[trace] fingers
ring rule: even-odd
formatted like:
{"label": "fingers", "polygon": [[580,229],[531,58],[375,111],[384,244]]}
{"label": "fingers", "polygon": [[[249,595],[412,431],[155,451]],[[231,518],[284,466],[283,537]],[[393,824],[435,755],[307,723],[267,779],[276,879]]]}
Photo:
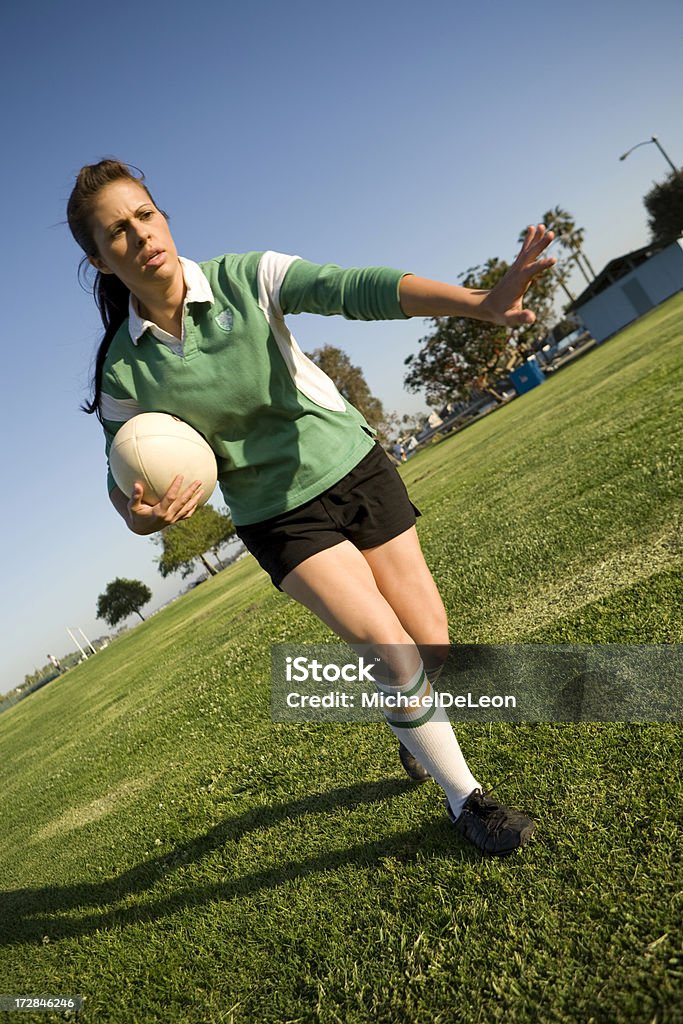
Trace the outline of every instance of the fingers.
{"label": "fingers", "polygon": [[146,509],[152,509],[157,510],[163,507],[164,510],[169,507],[176,499],[183,477],[176,476],[164,497],[153,505],[148,502],[143,502],[144,488],[144,484],[140,481],[135,482],[129,505],[130,510],[134,512],[140,512]]}
{"label": "fingers", "polygon": [[557,263],[557,258],[551,257],[539,258],[555,238],[555,233],[542,224],[528,226],[522,247],[517,257],[500,282],[492,289],[487,298],[488,308],[494,315],[491,322],[502,322],[509,326],[518,327],[531,326],[536,320],[536,314],[531,310],[521,308],[523,298],[533,279],[545,272]]}
{"label": "fingers", "polygon": [[507,325],[513,327],[523,327],[532,325],[536,320],[536,314],[531,310],[524,310],[519,313],[511,315],[507,319]]}
{"label": "fingers", "polygon": [[175,477],[170,487],[158,505],[158,513],[170,524],[184,518],[189,518],[195,511],[202,496],[203,488],[201,481],[195,481],[186,489],[180,492],[184,477],[180,475]]}
{"label": "fingers", "polygon": [[190,518],[198,506],[203,494],[203,486],[201,482],[197,481],[189,488],[179,500],[182,502],[181,507],[178,512],[175,521],[181,519]]}
{"label": "fingers", "polygon": [[529,281],[546,271],[556,264],[557,261],[555,257],[551,257],[546,259],[535,261],[527,270],[527,280]]}
{"label": "fingers", "polygon": [[554,232],[545,229],[545,225],[541,224],[536,227],[532,226],[528,227],[525,242],[515,263],[517,271],[521,273],[525,288],[533,278],[546,271],[557,263],[556,257],[547,257],[543,259],[538,259],[544,250],[551,244],[555,237]]}
{"label": "fingers", "polygon": [[520,257],[525,256],[525,262],[529,259],[536,259],[544,249],[548,247],[555,239],[555,235],[554,231],[547,229],[543,223],[538,225],[530,225],[527,229],[527,233],[520,253]]}
{"label": "fingers", "polygon": [[138,480],[134,485],[132,494],[128,504],[129,510],[133,512],[139,512],[143,505],[142,497],[144,492],[144,485]]}
{"label": "fingers", "polygon": [[160,500],[158,505],[168,507],[176,501],[182,484],[184,479],[182,475],[178,475],[173,480],[165,495]]}
{"label": "fingers", "polygon": [[203,494],[203,484],[199,481],[195,481],[187,488],[181,491],[183,476],[179,475],[174,478],[166,493],[156,504],[152,505],[144,501],[144,484],[138,480],[135,484],[128,506],[131,513],[139,517],[155,519],[169,525],[183,518],[189,518],[195,511]]}

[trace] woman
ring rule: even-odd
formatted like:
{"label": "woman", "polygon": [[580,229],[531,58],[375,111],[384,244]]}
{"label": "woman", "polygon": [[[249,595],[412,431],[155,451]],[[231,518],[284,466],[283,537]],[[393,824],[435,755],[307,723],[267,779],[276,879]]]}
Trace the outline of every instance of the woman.
{"label": "woman", "polygon": [[[445,712],[430,703],[431,688],[450,644],[445,609],[419,547],[413,506],[398,475],[359,412],[346,402],[326,375],[301,353],[283,318],[294,312],[339,313],[355,320],[459,315],[512,327],[534,322],[534,313],[523,309],[522,298],[532,279],[556,261],[540,257],[554,236],[541,225],[529,228],[519,256],[500,283],[489,293],[451,286],[387,268],[342,269],[272,252],[229,255],[200,264],[179,257],[166,220],[140,177],[119,161],[105,160],[81,169],[68,203],[68,226],[97,273],[95,293],[105,329],[97,356],[93,400],[83,408],[101,418],[108,450],[117,428],[141,411],[172,412],[205,435],[217,455],[220,484],[238,533],[278,587],[308,608],[349,644],[373,646],[391,673],[389,692],[419,697],[417,710],[386,713],[388,724],[399,740],[401,761],[410,776],[421,781],[431,775],[445,791],[447,810],[458,831],[485,853],[506,854],[524,844],[534,828],[530,817],[494,802],[471,774]],[[154,507],[143,503],[140,483],[129,500],[108,476],[111,501],[134,534],[147,535],[193,515],[202,486],[178,478]]]}

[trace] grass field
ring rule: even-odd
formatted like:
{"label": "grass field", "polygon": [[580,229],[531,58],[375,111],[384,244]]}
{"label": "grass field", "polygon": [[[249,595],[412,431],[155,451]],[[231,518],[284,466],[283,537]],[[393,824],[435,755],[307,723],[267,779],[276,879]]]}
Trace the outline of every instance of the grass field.
{"label": "grass field", "polygon": [[[512,858],[485,861],[452,832],[435,783],[416,787],[404,779],[389,729],[380,725],[274,725],[270,718],[270,643],[333,640],[314,618],[274,589],[249,558],[183,597],[84,664],[0,715],[0,872],[0,990],[7,994],[85,996],[84,1021],[129,1024],[419,1022],[667,1024],[683,1020],[680,880],[682,743],[679,726],[622,724],[459,725],[461,745],[477,777],[487,785],[507,776],[502,796],[533,814],[538,828],[530,846]],[[421,507],[420,537],[447,604],[455,643],[682,643],[683,633],[681,461],[682,294],[506,408],[415,457],[402,470],[414,501]],[[55,1014],[0,1015],[0,1019],[46,1022]]]}

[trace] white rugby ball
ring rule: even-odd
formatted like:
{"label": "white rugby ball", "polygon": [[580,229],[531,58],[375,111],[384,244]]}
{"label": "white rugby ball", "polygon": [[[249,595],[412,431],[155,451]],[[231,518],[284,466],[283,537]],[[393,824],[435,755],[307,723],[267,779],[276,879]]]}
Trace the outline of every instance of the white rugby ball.
{"label": "white rugby ball", "polygon": [[143,502],[154,505],[164,496],[177,474],[183,476],[182,490],[186,489],[197,479],[203,484],[200,506],[210,499],[217,482],[217,466],[214,453],[203,436],[181,419],[166,413],[140,413],[124,423],[115,435],[109,454],[109,463],[113,477],[121,491],[130,498],[136,480],[144,484]]}

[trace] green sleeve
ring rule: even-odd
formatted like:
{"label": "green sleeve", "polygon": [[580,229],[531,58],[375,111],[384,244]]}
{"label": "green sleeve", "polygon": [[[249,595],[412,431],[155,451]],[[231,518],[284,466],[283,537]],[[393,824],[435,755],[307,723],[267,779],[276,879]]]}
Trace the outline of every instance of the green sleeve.
{"label": "green sleeve", "polygon": [[341,315],[350,320],[375,320],[408,319],[399,303],[399,283],[406,272],[386,267],[353,268],[343,269],[333,264],[320,265],[298,258],[287,270],[280,291],[279,301],[283,314],[305,312],[326,315]]}

